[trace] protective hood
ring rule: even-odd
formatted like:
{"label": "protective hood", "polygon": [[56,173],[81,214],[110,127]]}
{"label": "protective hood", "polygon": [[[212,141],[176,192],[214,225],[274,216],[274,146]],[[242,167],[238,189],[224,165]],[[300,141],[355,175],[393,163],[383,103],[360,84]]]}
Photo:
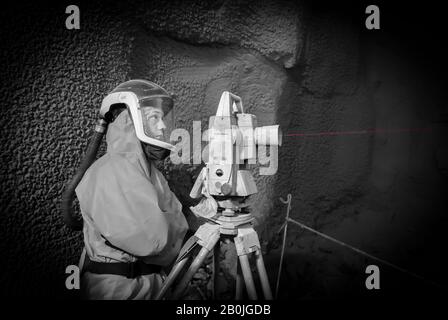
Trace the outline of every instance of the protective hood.
{"label": "protective hood", "polygon": [[[76,190],[84,220],[84,233],[87,253],[94,259],[101,257],[109,257],[120,261],[127,260],[126,253],[142,258],[145,262],[162,265],[167,265],[175,259],[179,251],[188,226],[181,210],[183,206],[169,188],[167,181],[153,163],[146,160],[141,144],[135,133],[134,126],[126,109],[109,126],[106,137],[107,145],[107,153],[93,164],[86,173]],[[106,244],[106,240],[115,247],[122,250],[117,250]]]}
{"label": "protective hood", "polygon": [[[144,143],[160,147],[171,151],[175,150],[174,146],[169,143],[169,132],[174,129],[173,100],[166,90],[160,86],[152,82],[139,79],[123,82],[113,90],[103,99],[100,111],[100,116],[106,120],[110,118],[112,108],[118,104],[125,104],[129,110],[137,138]],[[158,121],[152,120],[148,113],[150,109],[156,108],[163,114]],[[151,127],[150,122],[153,122]]]}

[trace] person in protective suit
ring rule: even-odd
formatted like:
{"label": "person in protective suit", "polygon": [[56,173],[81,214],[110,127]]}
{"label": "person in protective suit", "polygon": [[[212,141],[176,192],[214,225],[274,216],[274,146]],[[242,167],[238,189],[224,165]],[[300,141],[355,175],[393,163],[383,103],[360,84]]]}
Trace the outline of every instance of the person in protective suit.
{"label": "person in protective suit", "polygon": [[177,256],[182,245],[188,226],[182,211],[182,205],[170,189],[165,178],[155,165],[155,161],[163,159],[170,154],[171,145],[163,141],[168,118],[173,105],[172,99],[163,88],[151,82],[143,80],[131,80],[118,86],[104,99],[100,113],[109,122],[106,135],[107,147],[106,154],[93,163],[85,173],[76,188],[84,223],[83,228],[85,248],[81,262],[82,272],[81,285],[84,297],[91,299],[153,299],[163,283],[163,268],[171,264]]}

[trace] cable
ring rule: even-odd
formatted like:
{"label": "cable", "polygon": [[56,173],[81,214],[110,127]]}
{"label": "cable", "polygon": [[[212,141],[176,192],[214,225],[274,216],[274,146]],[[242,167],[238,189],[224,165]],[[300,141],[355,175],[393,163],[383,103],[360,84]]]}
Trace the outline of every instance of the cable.
{"label": "cable", "polygon": [[[283,227],[285,228],[283,236],[283,241],[279,266],[278,277],[277,275],[276,291],[275,295],[276,299],[278,298],[278,294],[280,281],[284,254],[286,241],[287,231],[288,226],[287,225],[287,220],[284,223],[278,232],[279,233]],[[288,204],[287,211],[287,215],[285,219],[289,219],[289,214],[291,206],[291,194],[288,194],[287,199],[286,201],[281,198],[280,199],[283,203]]]}
{"label": "cable", "polygon": [[[327,235],[303,224],[293,219],[289,218],[289,212],[291,199],[291,195],[289,193],[287,202],[281,198],[280,199],[283,203],[287,203],[288,205],[287,215],[284,226],[286,228],[289,221],[301,227],[302,228],[320,236],[324,238],[340,245],[348,248],[360,254],[389,266],[401,272],[440,288],[445,289],[444,287],[439,284],[425,278],[415,273],[398,266],[385,260],[372,255],[366,252]],[[283,259],[283,254],[286,238],[286,231],[284,235],[282,251],[281,256],[281,263]],[[283,227],[278,231],[280,232]],[[279,277],[280,275],[280,270],[279,271]]]}

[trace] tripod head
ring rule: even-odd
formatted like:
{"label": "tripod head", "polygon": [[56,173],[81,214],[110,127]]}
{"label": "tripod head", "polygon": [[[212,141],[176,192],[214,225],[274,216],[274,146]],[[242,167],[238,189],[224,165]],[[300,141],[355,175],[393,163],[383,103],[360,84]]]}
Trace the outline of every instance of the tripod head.
{"label": "tripod head", "polygon": [[199,215],[209,218],[219,212],[226,216],[231,216],[244,213],[247,206],[244,202],[247,197],[258,192],[254,179],[249,169],[249,164],[256,164],[257,146],[262,145],[282,146],[282,135],[279,125],[258,127],[256,116],[252,114],[244,113],[242,99],[227,91],[223,91],[216,114],[209,119],[209,130],[206,139],[209,143],[209,149],[208,160],[198,177],[190,193],[190,197],[197,198],[205,195],[207,203],[201,207],[197,206],[191,209]]}

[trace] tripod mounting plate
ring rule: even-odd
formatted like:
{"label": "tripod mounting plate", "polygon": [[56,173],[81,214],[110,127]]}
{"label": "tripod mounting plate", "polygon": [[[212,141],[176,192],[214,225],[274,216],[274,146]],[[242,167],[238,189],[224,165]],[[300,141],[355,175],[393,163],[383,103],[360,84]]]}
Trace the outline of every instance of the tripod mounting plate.
{"label": "tripod mounting plate", "polygon": [[229,216],[219,215],[215,218],[209,219],[212,221],[220,225],[220,233],[228,235],[236,235],[238,232],[238,228],[245,227],[252,227],[254,218],[253,218],[252,214],[237,214],[233,216]]}

